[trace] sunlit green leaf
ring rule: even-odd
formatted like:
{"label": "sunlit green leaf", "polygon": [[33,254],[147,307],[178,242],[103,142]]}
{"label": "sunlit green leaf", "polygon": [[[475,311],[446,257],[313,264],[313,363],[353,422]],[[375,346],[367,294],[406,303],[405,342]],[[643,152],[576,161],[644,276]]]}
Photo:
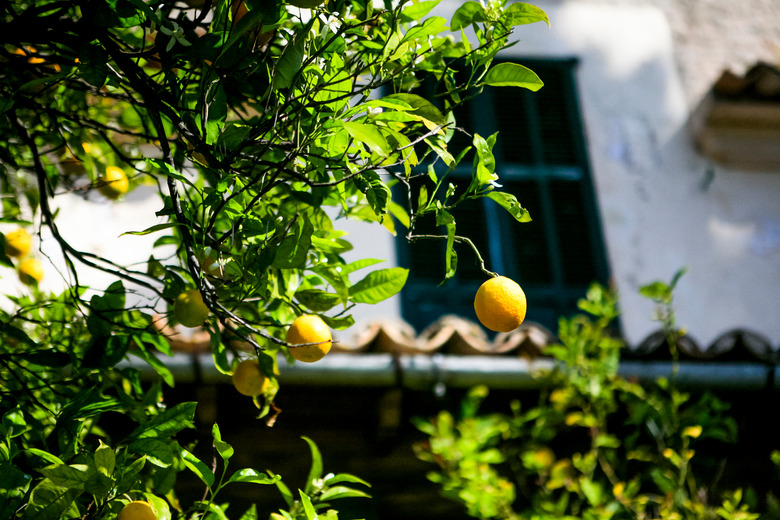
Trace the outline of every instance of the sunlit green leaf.
{"label": "sunlit green leaf", "polygon": [[544,21],[549,27],[550,23],[547,13],[540,8],[530,4],[519,2],[515,2],[506,8],[501,19],[508,25],[514,26]]}
{"label": "sunlit green leaf", "polygon": [[264,485],[275,484],[282,478],[278,475],[273,477],[250,468],[237,470],[228,480],[228,482],[239,482],[259,484]]}
{"label": "sunlit green leaf", "polygon": [[472,23],[485,21],[487,16],[484,7],[478,2],[470,0],[463,3],[454,13],[450,25],[450,31],[458,31],[471,25]]}
{"label": "sunlit green leaf", "polygon": [[402,10],[401,15],[402,21],[407,22],[418,20],[426,15],[439,4],[441,0],[423,0],[409,4]]}
{"label": "sunlit green leaf", "polygon": [[180,448],[179,453],[180,456],[185,465],[204,483],[209,487],[213,486],[215,479],[215,475],[209,467],[185,448]]}
{"label": "sunlit green leaf", "polygon": [[496,191],[495,190],[488,193],[487,197],[496,202],[514,217],[519,222],[529,222],[532,220],[528,211],[522,207],[517,199],[514,195],[509,193]]}
{"label": "sunlit green leaf", "polygon": [[318,447],[310,438],[303,436],[303,440],[308,444],[312,460],[307,479],[305,489],[305,493],[310,493],[314,490],[315,480],[322,478],[323,466],[322,457]]}
{"label": "sunlit green leaf", "polygon": [[349,300],[359,303],[377,303],[386,299],[398,293],[403,287],[408,276],[408,269],[397,267],[378,270],[370,273],[364,278],[355,284],[350,288],[349,295]]}
{"label": "sunlit green leaf", "polygon": [[544,84],[537,74],[530,69],[517,63],[504,62],[493,66],[488,72],[484,79],[484,84],[499,87],[520,87],[528,89],[532,91],[538,91]]}

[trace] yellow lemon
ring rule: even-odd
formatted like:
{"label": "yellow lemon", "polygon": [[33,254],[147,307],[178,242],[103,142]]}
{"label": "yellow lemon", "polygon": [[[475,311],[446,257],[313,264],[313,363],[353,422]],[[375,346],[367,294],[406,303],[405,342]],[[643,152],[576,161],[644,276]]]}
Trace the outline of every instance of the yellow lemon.
{"label": "yellow lemon", "polygon": [[20,227],[15,230],[5,234],[5,254],[10,257],[22,257],[28,255],[32,248],[32,239],[29,233],[25,229]]}
{"label": "yellow lemon", "polygon": [[21,282],[27,285],[32,285],[35,283],[40,283],[44,276],[44,270],[41,261],[36,258],[27,258],[20,263],[18,270],[18,277]]}
{"label": "yellow lemon", "polygon": [[261,370],[257,359],[250,358],[240,362],[234,371],[232,377],[233,384],[237,391],[243,395],[248,396],[256,396],[262,394],[267,386],[268,380]]}
{"label": "yellow lemon", "polygon": [[511,279],[501,276],[490,279],[483,283],[477,291],[474,301],[475,312],[480,322],[490,330],[500,332],[509,332],[517,328],[524,321],[527,305],[525,294],[519,285]]}
{"label": "yellow lemon", "polygon": [[173,310],[174,317],[178,322],[187,327],[196,327],[202,325],[208,316],[210,312],[208,308],[203,301],[201,293],[195,289],[189,289],[179,294],[174,303]]}
{"label": "yellow lemon", "polygon": [[110,199],[115,200],[128,191],[129,187],[129,181],[126,175],[122,169],[115,166],[108,166],[104,175],[98,179],[98,190],[101,194]]}
{"label": "yellow lemon", "polygon": [[117,520],[157,520],[157,516],[149,503],[145,501],[133,501],[124,506],[119,515]]}
{"label": "yellow lemon", "polygon": [[327,325],[319,316],[313,315],[304,315],[295,319],[289,328],[286,334],[286,340],[290,345],[289,350],[292,357],[299,361],[306,362],[315,362],[323,358],[330,350],[332,343],[332,338],[330,330]]}

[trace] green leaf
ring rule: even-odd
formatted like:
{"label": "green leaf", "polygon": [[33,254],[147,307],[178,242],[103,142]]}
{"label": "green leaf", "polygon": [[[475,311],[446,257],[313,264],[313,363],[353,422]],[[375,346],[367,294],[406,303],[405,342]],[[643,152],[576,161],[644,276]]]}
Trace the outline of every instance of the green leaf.
{"label": "green leaf", "polygon": [[331,328],[337,330],[344,330],[352,327],[355,323],[354,317],[351,315],[346,315],[344,316],[336,317],[322,316],[323,321]]}
{"label": "green leaf", "polygon": [[99,439],[99,446],[96,450],[94,456],[94,460],[97,471],[107,476],[111,476],[114,472],[116,459],[114,451],[111,447],[106,445]]}
{"label": "green leaf", "polygon": [[244,513],[238,520],[258,520],[258,516],[256,504],[252,504]]}
{"label": "green leaf", "polygon": [[436,222],[437,226],[446,226],[447,236],[445,254],[445,276],[442,283],[452,278],[455,274],[457,267],[457,255],[454,249],[454,237],[456,229],[456,224],[452,215],[445,210],[441,209],[436,212]]}
{"label": "green leaf", "polygon": [[58,418],[58,425],[69,421],[73,419],[80,419],[95,416],[110,411],[123,409],[125,405],[115,398],[108,398],[102,397],[97,389],[93,387],[86,390],[70,401],[62,410]]}
{"label": "green leaf", "polygon": [[411,4],[403,9],[400,17],[402,22],[406,23],[419,20],[429,13],[434,8],[439,4],[441,0],[423,0]]}
{"label": "green leaf", "polygon": [[147,158],[145,160],[154,170],[154,172],[169,177],[171,177],[185,184],[192,184],[189,180],[181,174],[171,165],[159,159]]}
{"label": "green leaf", "polygon": [[14,465],[10,463],[5,462],[0,464],[0,490],[26,489],[29,484],[32,480],[31,476],[26,474]]}
{"label": "green leaf", "polygon": [[156,466],[161,467],[169,467],[174,461],[174,453],[169,442],[163,441],[159,439],[151,437],[146,437],[135,440],[131,443],[128,448],[131,452],[146,456],[149,461]]}
{"label": "green leaf", "polygon": [[180,456],[185,465],[203,482],[210,488],[214,484],[215,476],[211,469],[199,459],[185,448],[180,448],[179,453]]}
{"label": "green leaf", "polygon": [[340,254],[352,250],[353,248],[352,244],[346,240],[335,237],[329,237],[325,238],[314,236],[311,237],[313,247],[317,250],[325,253],[334,254]]}
{"label": "green leaf", "polygon": [[603,489],[600,483],[593,481],[583,476],[579,480],[580,486],[589,503],[593,506],[599,506],[603,500]]}
{"label": "green leaf", "polygon": [[22,329],[4,322],[0,322],[0,338],[10,338],[28,347],[35,348],[38,346],[36,342],[31,339]]}
{"label": "green leaf", "polygon": [[23,453],[33,456],[39,457],[45,461],[56,464],[65,464],[60,458],[55,455],[45,451],[35,448],[29,448],[24,450],[23,449]]}
{"label": "green leaf", "polygon": [[496,202],[514,217],[519,222],[529,222],[532,220],[528,211],[522,207],[514,195],[506,192],[491,191],[487,195],[488,198]]}
{"label": "green leaf", "polygon": [[534,23],[543,21],[550,27],[550,22],[548,16],[545,11],[533,5],[520,2],[516,2],[507,7],[502,15],[501,19],[504,24],[514,26]]}
{"label": "green leaf", "polygon": [[94,496],[104,496],[110,491],[114,484],[113,479],[108,476],[97,472],[92,473],[84,484],[84,491]]}
{"label": "green leaf", "polygon": [[320,500],[324,501],[341,498],[352,498],[356,497],[371,498],[369,494],[363,491],[343,486],[335,486],[327,489],[320,495]]}
{"label": "green leaf", "polygon": [[331,486],[335,484],[344,482],[353,483],[357,483],[368,487],[372,486],[366,481],[356,476],[349,474],[343,473],[339,473],[325,479],[325,483],[327,486]]}
{"label": "green leaf", "polygon": [[309,289],[305,290],[300,290],[295,293],[295,299],[302,305],[315,312],[324,312],[329,310],[342,302],[341,297],[337,294],[317,289]]}
{"label": "green leaf", "polygon": [[388,143],[385,137],[376,125],[347,121],[342,124],[352,138],[365,144],[372,152],[382,156],[386,156],[390,150]]}
{"label": "green leaf", "polygon": [[431,16],[421,23],[413,27],[406,33],[401,41],[403,43],[415,40],[420,40],[439,33],[443,30],[447,22],[444,18],[436,16]]}
{"label": "green leaf", "polygon": [[134,461],[124,469],[120,480],[117,485],[117,493],[120,494],[127,492],[138,482],[138,475],[145,466],[146,458],[145,456]]}
{"label": "green leaf", "polygon": [[289,488],[284,483],[279,475],[275,475],[274,473],[269,471],[269,475],[272,477],[278,477],[275,483],[276,486],[283,498],[288,508],[292,508],[294,504],[294,500],[293,495]]}
{"label": "green leaf", "polygon": [[416,94],[402,93],[388,95],[381,99],[391,103],[394,101],[407,105],[413,109],[412,114],[424,123],[429,130],[432,130],[447,123],[447,119],[436,106],[422,96]]}
{"label": "green leaf", "polygon": [[71,505],[73,501],[82,491],[74,488],[66,488],[58,486],[48,479],[43,479],[33,490],[26,508],[25,507],[23,518],[31,520],[60,520]]}
{"label": "green leaf", "polygon": [[454,13],[450,25],[450,31],[458,31],[464,28],[468,28],[472,23],[479,22],[487,21],[487,15],[484,7],[479,3],[471,0],[462,4]]}
{"label": "green leaf", "polygon": [[307,520],[318,520],[319,518],[309,496],[302,491],[300,489],[299,492],[306,517]]}
{"label": "green leaf", "polygon": [[264,485],[271,484],[275,484],[282,478],[278,475],[272,476],[262,473],[250,468],[246,468],[237,471],[229,478],[227,482],[239,482],[259,484]]}
{"label": "green leaf", "polygon": [[153,494],[154,493],[146,492],[144,494],[144,498],[149,502],[153,509],[157,511],[157,520],[171,520],[172,516],[166,500]]}
{"label": "green leaf", "polygon": [[192,428],[195,411],[197,404],[196,402],[183,402],[155,416],[146,423],[139,426],[132,432],[129,438],[134,439],[153,437],[162,438],[166,438],[177,433],[186,428]]}
{"label": "green leaf", "polygon": [[310,449],[312,461],[306,483],[305,489],[306,493],[310,493],[314,491],[314,481],[320,479],[322,476],[323,466],[321,454],[316,444],[310,438],[303,436],[303,440],[306,441]]}
{"label": "green leaf", "polygon": [[641,295],[660,303],[667,303],[671,302],[672,296],[672,290],[667,284],[661,281],[657,281],[640,287],[639,291]]}
{"label": "green leaf", "polygon": [[120,236],[129,235],[135,235],[139,236],[146,235],[159,231],[179,226],[179,223],[164,223],[160,224],[154,225],[144,230],[140,231],[129,231],[121,234]]}
{"label": "green leaf", "polygon": [[490,69],[484,79],[484,84],[499,87],[519,87],[526,88],[532,91],[538,91],[544,84],[537,74],[530,69],[522,65],[515,63],[506,62],[497,64]]}
{"label": "green leaf", "polygon": [[216,422],[212,428],[212,433],[214,440],[214,445],[219,455],[223,460],[225,465],[227,466],[229,459],[234,455],[234,450],[232,446],[226,442],[222,440],[220,430]]}
{"label": "green leaf", "polygon": [[341,274],[347,275],[364,268],[384,262],[384,260],[378,259],[368,258],[364,258],[349,263],[341,269]]}
{"label": "green leaf", "polygon": [[147,362],[163,380],[168,386],[173,387],[175,383],[173,375],[167,365],[161,361],[151,352],[140,348],[136,350],[133,350],[132,353]]}
{"label": "green leaf", "polygon": [[297,32],[293,40],[287,44],[283,51],[274,68],[273,85],[275,89],[283,89],[291,87],[295,77],[300,69],[303,62],[306,31],[301,30]]}
{"label": "green leaf", "polygon": [[670,290],[674,290],[677,284],[681,278],[686,272],[687,274],[687,267],[683,267],[676,271],[671,280],[669,286]]}
{"label": "green leaf", "polygon": [[308,219],[298,219],[288,233],[276,248],[274,258],[272,265],[279,268],[302,268],[305,264],[308,252],[311,246],[311,240],[313,229],[312,225]]}
{"label": "green leaf", "polygon": [[232,371],[232,366],[228,357],[229,349],[226,342],[222,341],[221,334],[217,331],[211,334],[210,342],[212,357],[216,369],[223,374],[230,375]]}
{"label": "green leaf", "polygon": [[349,299],[354,302],[359,303],[369,303],[373,304],[384,300],[396,294],[403,288],[409,273],[408,269],[396,267],[374,271],[370,273],[364,278],[352,286],[349,290]]}
{"label": "green leaf", "polygon": [[31,364],[47,367],[63,367],[69,365],[71,361],[71,357],[67,354],[63,352],[59,352],[48,349],[44,350],[39,350],[17,354],[18,353],[14,352],[14,358],[20,361],[23,360]]}
{"label": "green leaf", "polygon": [[84,484],[91,475],[90,467],[85,464],[64,465],[59,465],[49,466],[40,470],[42,474],[50,480],[54,484],[61,487],[73,489],[83,490]]}
{"label": "green leaf", "polygon": [[103,48],[96,44],[94,45],[85,45],[80,48],[78,55],[78,75],[85,81],[96,88],[102,87],[105,83],[107,79],[109,71],[108,62],[108,56]]}

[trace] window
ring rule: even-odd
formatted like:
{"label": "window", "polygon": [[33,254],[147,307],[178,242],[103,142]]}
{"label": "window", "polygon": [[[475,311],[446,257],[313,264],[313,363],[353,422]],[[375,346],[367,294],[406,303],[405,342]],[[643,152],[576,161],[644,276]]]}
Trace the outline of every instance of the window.
{"label": "window", "polygon": [[[556,331],[558,317],[576,312],[576,303],[592,281],[607,282],[608,272],[588,165],[574,82],[575,60],[522,60],[543,79],[545,86],[536,93],[516,88],[487,88],[456,113],[459,126],[486,137],[498,130],[499,136],[494,152],[502,191],[511,192],[531,214],[532,223],[519,223],[492,201],[484,199],[459,206],[454,213],[459,234],[470,237],[479,249],[488,269],[513,278],[524,288],[529,302],[527,318]],[[456,243],[458,268],[454,279],[439,287],[444,275],[444,241],[420,240],[410,244],[399,234],[398,244],[399,264],[410,268],[410,277],[402,296],[402,316],[419,330],[445,314],[453,313],[474,319],[473,295],[485,278],[476,265],[476,257],[468,247]],[[463,170],[454,173],[456,185],[458,177],[468,181],[472,161],[468,157],[462,161]],[[432,216],[429,221],[420,221],[416,233],[437,232]],[[454,150],[460,150],[470,140],[458,137]]]}

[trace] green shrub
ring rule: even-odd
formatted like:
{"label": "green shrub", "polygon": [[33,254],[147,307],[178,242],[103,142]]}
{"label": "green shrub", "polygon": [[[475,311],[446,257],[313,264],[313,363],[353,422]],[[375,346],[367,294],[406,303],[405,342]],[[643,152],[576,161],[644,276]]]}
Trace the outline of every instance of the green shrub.
{"label": "green shrub", "polygon": [[[538,403],[527,408],[518,401],[511,402],[511,413],[479,414],[479,406],[489,393],[486,386],[471,389],[464,401],[459,419],[445,410],[429,421],[417,420],[416,424],[430,438],[416,446],[419,457],[438,466],[428,477],[439,485],[444,496],[464,504],[470,516],[483,519],[698,519],[758,519],[746,502],[742,490],[721,490],[717,482],[723,460],[717,449],[736,441],[737,423],[727,415],[728,405],[709,393],[696,397],[681,391],[664,378],[651,385],[642,385],[618,376],[620,354],[625,345],[609,329],[617,313],[616,299],[602,287],[594,284],[578,305],[586,314],[560,320],[559,343],[545,351],[559,362],[551,373],[545,375],[546,383]],[[679,337],[670,308],[673,283],[649,286],[643,291],[663,306],[658,313],[672,343]]]}

